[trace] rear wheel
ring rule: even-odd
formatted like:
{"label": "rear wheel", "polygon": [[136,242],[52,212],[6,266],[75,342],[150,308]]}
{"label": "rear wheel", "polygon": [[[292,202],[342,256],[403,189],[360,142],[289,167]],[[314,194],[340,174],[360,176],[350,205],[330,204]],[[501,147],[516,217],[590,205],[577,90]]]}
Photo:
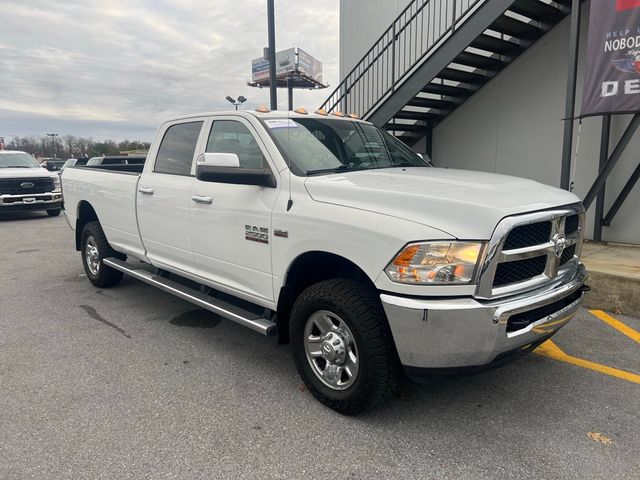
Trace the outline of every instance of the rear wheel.
{"label": "rear wheel", "polygon": [[61,211],[61,209],[52,209],[46,211],[48,215],[52,217],[56,217],[60,215]]}
{"label": "rear wheel", "polygon": [[110,287],[119,283],[122,279],[123,273],[103,264],[103,258],[113,257],[125,260],[125,256],[113,250],[109,244],[99,223],[95,221],[86,224],[82,230],[81,241],[82,250],[81,250],[83,265],[87,276],[94,285],[101,288]]}
{"label": "rear wheel", "polygon": [[349,279],[334,279],[321,282],[308,288],[298,297],[292,308],[290,334],[297,368],[306,386],[319,401],[333,409],[345,414],[357,414],[391,397],[397,389],[399,363],[392,338],[383,309],[374,291],[365,285]]}

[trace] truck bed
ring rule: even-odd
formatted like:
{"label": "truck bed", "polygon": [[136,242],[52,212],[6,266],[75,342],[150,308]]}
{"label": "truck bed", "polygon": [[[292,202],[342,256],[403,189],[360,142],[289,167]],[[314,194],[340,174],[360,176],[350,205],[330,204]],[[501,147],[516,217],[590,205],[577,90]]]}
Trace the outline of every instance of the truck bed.
{"label": "truck bed", "polygon": [[75,225],[79,209],[84,207],[91,208],[88,204],[82,202],[83,199],[91,199],[92,205],[98,219],[113,248],[123,253],[133,255],[138,258],[145,259],[145,251],[138,230],[136,215],[136,195],[139,178],[144,165],[110,165],[97,167],[70,167],[65,169],[62,175],[62,180],[65,202],[67,206],[75,206],[66,211],[67,216],[71,225]]}

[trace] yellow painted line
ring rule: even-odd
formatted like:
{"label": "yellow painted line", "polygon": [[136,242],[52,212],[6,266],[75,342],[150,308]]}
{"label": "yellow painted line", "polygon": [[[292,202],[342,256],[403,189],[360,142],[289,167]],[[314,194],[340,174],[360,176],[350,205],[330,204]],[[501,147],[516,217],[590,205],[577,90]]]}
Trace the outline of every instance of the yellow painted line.
{"label": "yellow painted line", "polygon": [[639,343],[640,343],[640,333],[627,325],[602,311],[598,310],[590,310],[590,313],[620,332],[630,338]]}
{"label": "yellow painted line", "polygon": [[640,384],[640,375],[606,366],[604,365],[578,358],[567,354],[563,351],[551,340],[547,340],[534,351],[537,354],[553,359],[591,370],[634,383]]}

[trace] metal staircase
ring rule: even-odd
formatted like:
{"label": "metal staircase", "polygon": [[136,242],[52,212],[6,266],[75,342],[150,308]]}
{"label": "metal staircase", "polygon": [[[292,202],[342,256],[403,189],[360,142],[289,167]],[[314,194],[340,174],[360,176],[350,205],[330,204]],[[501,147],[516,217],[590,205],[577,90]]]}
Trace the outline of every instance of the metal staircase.
{"label": "metal staircase", "polygon": [[556,25],[570,12],[571,0],[414,0],[406,7],[343,80],[321,107],[328,112],[356,113],[377,125],[390,131],[410,145],[431,132],[434,127]]}

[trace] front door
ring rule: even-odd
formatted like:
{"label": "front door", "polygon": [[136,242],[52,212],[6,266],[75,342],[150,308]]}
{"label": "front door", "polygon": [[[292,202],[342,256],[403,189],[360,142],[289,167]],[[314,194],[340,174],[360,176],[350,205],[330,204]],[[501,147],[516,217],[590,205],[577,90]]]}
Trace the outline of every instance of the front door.
{"label": "front door", "polygon": [[[193,185],[193,199],[210,199],[211,203],[193,200],[191,207],[191,224],[193,252],[199,275],[209,280],[212,286],[220,285],[245,298],[267,304],[273,301],[271,258],[271,244],[272,236],[270,220],[278,189],[259,186],[204,182],[195,179]],[[276,171],[269,163],[264,146],[250,123],[241,117],[228,117],[228,119],[215,119],[209,132],[205,152],[238,154],[241,168],[269,168]]]}
{"label": "front door", "polygon": [[138,222],[143,243],[147,251],[147,257],[155,266],[195,274],[196,268],[192,250],[190,224],[191,192],[194,180],[192,169],[195,152],[204,121],[190,121],[171,125],[165,132],[157,152],[152,169],[147,168],[139,181],[137,196]]}

